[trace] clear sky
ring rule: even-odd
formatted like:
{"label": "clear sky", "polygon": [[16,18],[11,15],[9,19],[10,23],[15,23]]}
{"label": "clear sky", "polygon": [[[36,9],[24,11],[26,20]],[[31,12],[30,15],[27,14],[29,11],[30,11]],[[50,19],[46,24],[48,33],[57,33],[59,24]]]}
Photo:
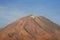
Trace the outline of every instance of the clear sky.
{"label": "clear sky", "polygon": [[27,15],[31,14],[40,16],[44,16],[51,20],[52,21],[60,25],[60,0],[0,0],[0,27],[3,27],[7,25],[20,18]]}

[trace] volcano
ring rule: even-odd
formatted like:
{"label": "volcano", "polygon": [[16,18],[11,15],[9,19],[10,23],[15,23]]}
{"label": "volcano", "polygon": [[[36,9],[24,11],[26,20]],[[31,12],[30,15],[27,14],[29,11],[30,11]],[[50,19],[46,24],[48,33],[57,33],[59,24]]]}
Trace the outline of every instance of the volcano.
{"label": "volcano", "polygon": [[17,20],[14,22],[8,25],[0,31],[0,40],[60,40],[60,26],[56,24],[48,19],[42,16],[35,16],[29,15],[31,16],[26,16]]}

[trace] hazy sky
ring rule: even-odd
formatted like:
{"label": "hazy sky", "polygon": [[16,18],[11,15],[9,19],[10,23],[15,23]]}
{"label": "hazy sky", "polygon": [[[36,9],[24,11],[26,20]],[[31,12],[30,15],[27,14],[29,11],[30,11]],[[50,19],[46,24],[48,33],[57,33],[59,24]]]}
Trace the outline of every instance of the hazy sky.
{"label": "hazy sky", "polygon": [[48,18],[52,21],[60,25],[60,0],[0,0],[0,27],[3,27],[18,19],[24,16],[31,14],[40,16],[44,16]]}

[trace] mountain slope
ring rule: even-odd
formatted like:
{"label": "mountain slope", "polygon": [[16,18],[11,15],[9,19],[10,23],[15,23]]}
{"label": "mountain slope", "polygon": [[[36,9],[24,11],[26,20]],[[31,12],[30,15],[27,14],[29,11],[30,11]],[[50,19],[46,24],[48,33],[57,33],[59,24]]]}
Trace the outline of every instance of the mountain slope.
{"label": "mountain slope", "polygon": [[0,30],[0,40],[60,40],[60,26],[52,22],[48,19],[42,16],[39,17],[35,16],[28,16],[23,18],[22,18],[13,23],[12,23],[8,25],[4,28],[3,28],[1,32]]}

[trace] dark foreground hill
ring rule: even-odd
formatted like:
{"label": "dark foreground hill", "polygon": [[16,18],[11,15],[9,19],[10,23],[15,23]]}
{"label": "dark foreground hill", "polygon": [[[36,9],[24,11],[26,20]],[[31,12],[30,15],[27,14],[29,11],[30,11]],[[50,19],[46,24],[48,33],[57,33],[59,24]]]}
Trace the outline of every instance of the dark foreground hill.
{"label": "dark foreground hill", "polygon": [[60,26],[52,22],[46,18],[42,16],[39,17],[35,16],[26,16],[28,17],[24,17],[20,19],[19,19],[16,21],[8,25],[0,31],[0,40],[60,40]]}

